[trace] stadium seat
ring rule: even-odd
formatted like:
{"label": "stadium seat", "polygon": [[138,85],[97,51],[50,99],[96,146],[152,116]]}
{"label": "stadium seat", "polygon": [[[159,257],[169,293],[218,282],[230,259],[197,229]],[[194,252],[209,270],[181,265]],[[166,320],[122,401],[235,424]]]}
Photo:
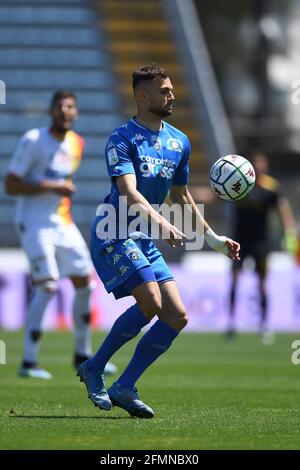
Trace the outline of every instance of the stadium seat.
{"label": "stadium seat", "polygon": [[[55,0],[51,2],[44,0],[12,0],[0,4],[0,57],[1,79],[7,83],[7,97],[5,107],[1,108],[0,121],[0,179],[4,177],[12,154],[21,135],[30,128],[45,126],[49,123],[48,110],[50,98],[54,90],[61,88],[69,88],[75,92],[78,98],[81,118],[76,122],[76,130],[84,135],[86,142],[84,159],[74,182],[79,189],[73,200],[74,213],[84,234],[88,237],[90,225],[98,205],[108,188],[108,181],[104,159],[104,148],[108,133],[124,119],[120,96],[116,92],[116,79],[111,67],[111,62],[105,36],[101,28],[101,22],[95,22],[95,12],[90,3],[83,0]],[[0,225],[2,245],[13,246],[19,243],[11,227],[14,217],[14,199],[5,194],[1,183],[0,198],[1,218]]]}

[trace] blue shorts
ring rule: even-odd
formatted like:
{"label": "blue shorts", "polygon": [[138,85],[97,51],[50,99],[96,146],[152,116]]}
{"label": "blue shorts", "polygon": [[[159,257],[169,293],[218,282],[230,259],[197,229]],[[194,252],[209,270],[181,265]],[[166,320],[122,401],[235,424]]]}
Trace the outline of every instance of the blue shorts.
{"label": "blue shorts", "polygon": [[104,248],[95,234],[93,233],[91,243],[91,255],[96,270],[108,293],[113,292],[116,299],[130,295],[135,287],[146,282],[156,281],[160,283],[175,279],[172,274],[160,252],[151,238],[140,238],[133,240],[129,238],[125,240],[115,242],[109,245]]}

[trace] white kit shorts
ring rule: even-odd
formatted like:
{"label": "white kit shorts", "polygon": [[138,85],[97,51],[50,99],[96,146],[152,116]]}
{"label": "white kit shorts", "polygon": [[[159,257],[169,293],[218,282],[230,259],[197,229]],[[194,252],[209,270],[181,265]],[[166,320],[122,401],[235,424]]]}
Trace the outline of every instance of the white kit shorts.
{"label": "white kit shorts", "polygon": [[88,248],[81,234],[76,225],[72,223],[67,225],[47,226],[36,226],[30,227],[23,231],[19,232],[21,243],[29,259],[31,267],[31,272],[33,279],[37,281],[49,278],[56,280],[63,277],[77,276],[82,277],[88,276],[92,273],[93,267]]}

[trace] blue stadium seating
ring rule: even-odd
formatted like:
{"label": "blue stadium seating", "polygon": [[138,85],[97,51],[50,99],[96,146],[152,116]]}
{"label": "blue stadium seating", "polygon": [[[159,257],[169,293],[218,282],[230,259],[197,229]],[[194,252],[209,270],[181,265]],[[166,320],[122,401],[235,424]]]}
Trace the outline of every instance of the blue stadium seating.
{"label": "blue stadium seating", "polygon": [[89,227],[94,217],[97,206],[108,190],[109,183],[106,174],[104,158],[104,147],[108,133],[124,119],[118,88],[107,48],[106,37],[101,30],[101,24],[92,3],[84,0],[18,0],[2,0],[0,6],[0,80],[5,81],[7,89],[6,104],[0,106],[0,177],[1,181],[0,194],[0,239],[2,245],[11,246],[18,244],[17,237],[13,235],[12,225],[14,217],[14,199],[5,194],[2,182],[8,166],[11,155],[21,135],[30,128],[49,125],[48,108],[51,95],[57,88],[69,88],[77,94],[80,111],[80,117],[76,124],[76,130],[86,138],[86,150],[84,159],[75,181],[79,191],[74,198],[74,215],[84,234],[88,237]]}

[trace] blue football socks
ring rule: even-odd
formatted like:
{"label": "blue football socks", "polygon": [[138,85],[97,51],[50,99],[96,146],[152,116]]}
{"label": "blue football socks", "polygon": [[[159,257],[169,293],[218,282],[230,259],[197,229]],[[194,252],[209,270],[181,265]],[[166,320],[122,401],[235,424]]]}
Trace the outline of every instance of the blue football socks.
{"label": "blue football socks", "polygon": [[118,384],[125,388],[133,388],[137,380],[148,367],[162,354],[170,347],[173,341],[177,336],[179,332],[166,324],[158,320],[142,338],[137,345],[135,352],[130,362],[125,370],[117,381]]}
{"label": "blue football socks", "polygon": [[149,321],[139,308],[137,304],[135,304],[124,312],[115,322],[108,335],[95,355],[89,360],[88,367],[89,371],[99,372],[103,373],[106,364],[114,353],[122,347],[127,342],[136,336],[145,325],[149,323]]}

